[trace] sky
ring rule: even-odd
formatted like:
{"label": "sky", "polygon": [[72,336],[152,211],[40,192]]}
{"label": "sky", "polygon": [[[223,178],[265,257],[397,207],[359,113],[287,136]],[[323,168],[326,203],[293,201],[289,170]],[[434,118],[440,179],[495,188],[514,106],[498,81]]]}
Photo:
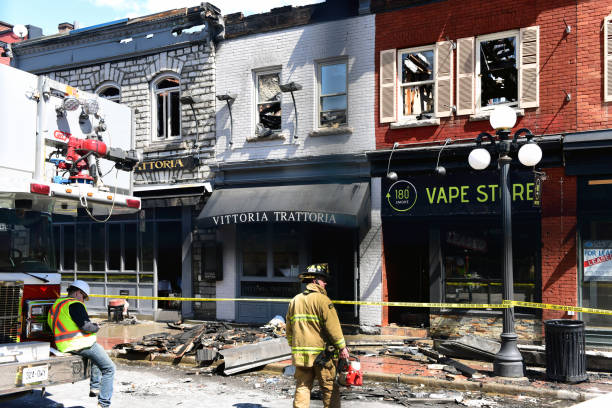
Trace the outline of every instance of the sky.
{"label": "sky", "polygon": [[[67,22],[71,23],[78,22],[80,28],[91,26],[120,19],[137,17],[175,8],[199,6],[201,1],[195,0],[0,0],[0,20],[13,25],[19,24],[36,26],[43,29],[43,35],[49,35],[57,33],[57,27],[59,23]],[[298,6],[320,2],[324,0],[209,0],[210,3],[221,9],[223,15],[240,11],[247,15],[269,11],[272,8],[288,5]]]}

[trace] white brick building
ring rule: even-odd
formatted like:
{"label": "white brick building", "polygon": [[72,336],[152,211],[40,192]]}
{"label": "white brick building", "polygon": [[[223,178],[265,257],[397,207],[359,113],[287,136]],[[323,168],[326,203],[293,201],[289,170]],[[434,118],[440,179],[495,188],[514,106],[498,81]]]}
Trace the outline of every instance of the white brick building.
{"label": "white brick building", "polygon": [[[327,15],[327,21],[316,20],[316,5],[302,8],[281,8],[266,14],[244,18],[239,14],[226,16],[226,39],[216,52],[216,130],[217,134],[215,191],[199,218],[204,224],[217,227],[218,238],[223,244],[223,279],[217,282],[216,297],[279,298],[292,297],[299,289],[297,274],[309,263],[328,262],[334,279],[327,288],[331,298],[346,300],[381,300],[381,260],[380,181],[370,182],[369,167],[364,152],[375,149],[374,130],[374,49],[375,19],[373,15]],[[286,303],[262,302],[222,302],[217,305],[217,318],[244,321],[265,321],[286,311]],[[357,323],[364,327],[381,324],[381,309],[376,306],[337,305],[343,323]],[[293,94],[282,90],[282,85],[299,84]],[[270,26],[269,21],[285,22]]]}

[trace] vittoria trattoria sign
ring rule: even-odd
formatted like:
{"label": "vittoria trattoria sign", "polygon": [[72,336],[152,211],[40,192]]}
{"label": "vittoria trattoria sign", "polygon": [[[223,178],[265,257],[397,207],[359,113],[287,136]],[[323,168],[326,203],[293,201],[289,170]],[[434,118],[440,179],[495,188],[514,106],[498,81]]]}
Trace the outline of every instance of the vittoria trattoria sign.
{"label": "vittoria trattoria sign", "polygon": [[343,215],[320,212],[298,211],[258,211],[254,212],[246,212],[215,216],[209,217],[212,221],[212,225],[217,226],[235,224],[241,224],[265,222],[303,222],[329,224],[337,224],[339,217],[343,217]]}
{"label": "vittoria trattoria sign", "polygon": [[169,170],[188,170],[192,169],[197,166],[198,162],[197,158],[187,156],[178,158],[154,160],[140,162],[137,166],[134,171],[138,173],[158,171]]}

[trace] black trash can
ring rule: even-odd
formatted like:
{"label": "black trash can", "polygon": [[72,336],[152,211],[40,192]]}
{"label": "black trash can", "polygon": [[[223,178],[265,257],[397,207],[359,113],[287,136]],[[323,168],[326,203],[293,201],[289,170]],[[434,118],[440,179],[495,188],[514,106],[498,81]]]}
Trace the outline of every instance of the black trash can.
{"label": "black trash can", "polygon": [[546,370],[547,378],[554,381],[571,382],[579,382],[587,380],[586,367],[585,340],[585,325],[583,321],[564,319],[546,320],[545,325],[546,357]]}

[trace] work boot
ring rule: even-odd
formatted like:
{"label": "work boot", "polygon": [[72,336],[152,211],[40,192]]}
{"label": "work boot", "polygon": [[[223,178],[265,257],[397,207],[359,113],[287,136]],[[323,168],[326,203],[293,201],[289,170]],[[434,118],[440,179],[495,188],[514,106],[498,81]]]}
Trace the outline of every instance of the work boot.
{"label": "work boot", "polygon": [[98,397],[99,393],[99,390],[95,389],[90,389],[89,396],[90,397]]}

